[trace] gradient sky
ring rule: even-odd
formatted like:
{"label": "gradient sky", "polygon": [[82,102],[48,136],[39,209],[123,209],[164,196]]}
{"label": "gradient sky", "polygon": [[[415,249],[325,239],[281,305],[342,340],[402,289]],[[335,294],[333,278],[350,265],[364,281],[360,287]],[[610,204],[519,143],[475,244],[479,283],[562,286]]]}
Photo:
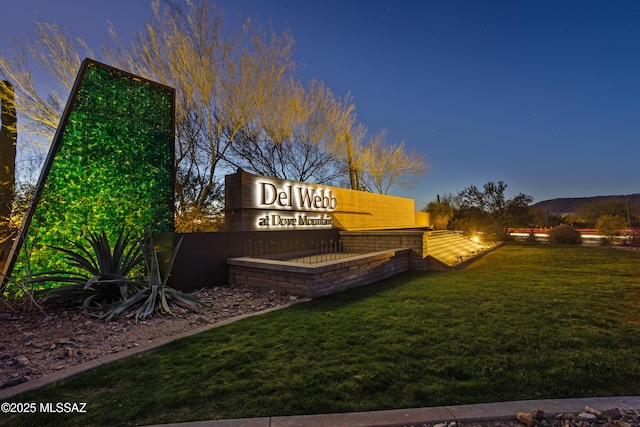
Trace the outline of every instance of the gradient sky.
{"label": "gradient sky", "polygon": [[[255,18],[279,31],[289,28],[296,42],[296,61],[303,65],[301,79],[319,78],[339,96],[351,92],[359,119],[373,135],[382,129],[388,129],[388,142],[404,141],[424,154],[430,165],[429,173],[408,191],[394,188],[392,194],[414,198],[418,209],[438,194],[455,193],[473,184],[479,187],[489,181],[505,180],[509,197],[523,191],[538,201],[554,198],[640,193],[640,1],[544,0],[537,1],[423,0],[405,1],[357,0],[217,0],[216,5],[224,11],[227,25],[238,25],[244,17]],[[2,15],[1,33],[19,37],[33,31],[35,19],[68,27],[73,36],[85,38],[96,52],[107,38],[107,20],[113,23],[121,36],[127,36],[147,22],[151,14],[148,0],[0,0]],[[3,52],[11,45],[1,37],[0,48]]]}

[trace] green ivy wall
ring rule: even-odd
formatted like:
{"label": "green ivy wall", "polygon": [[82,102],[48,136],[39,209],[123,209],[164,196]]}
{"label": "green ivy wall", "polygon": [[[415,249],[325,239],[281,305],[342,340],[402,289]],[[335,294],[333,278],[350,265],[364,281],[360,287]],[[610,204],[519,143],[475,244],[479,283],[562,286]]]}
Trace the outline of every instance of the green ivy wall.
{"label": "green ivy wall", "polygon": [[174,93],[173,89],[144,80],[96,62],[85,60],[69,104],[50,154],[55,155],[42,185],[41,195],[36,207],[14,270],[14,277],[24,275],[29,269],[34,273],[57,269],[65,265],[56,251],[51,250],[51,246],[70,247],[69,241],[79,241],[84,233],[106,230],[108,235],[115,237],[120,229],[131,230],[134,238],[142,238],[147,231],[162,232],[173,231],[174,135]]}

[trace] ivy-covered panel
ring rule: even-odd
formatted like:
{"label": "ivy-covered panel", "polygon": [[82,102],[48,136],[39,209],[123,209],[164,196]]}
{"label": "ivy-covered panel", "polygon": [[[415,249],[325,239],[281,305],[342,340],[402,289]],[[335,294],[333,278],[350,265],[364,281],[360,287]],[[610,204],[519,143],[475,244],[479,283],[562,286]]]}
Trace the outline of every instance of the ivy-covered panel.
{"label": "ivy-covered panel", "polygon": [[68,105],[49,156],[54,156],[47,174],[40,179],[41,193],[33,214],[13,275],[23,275],[29,270],[33,273],[58,269],[64,266],[57,251],[52,250],[51,246],[70,247],[69,242],[81,239],[84,233],[106,231],[108,236],[116,236],[121,228],[132,232],[132,238],[142,238],[148,231],[161,232],[173,231],[174,89],[154,83],[90,60],[85,60]]}

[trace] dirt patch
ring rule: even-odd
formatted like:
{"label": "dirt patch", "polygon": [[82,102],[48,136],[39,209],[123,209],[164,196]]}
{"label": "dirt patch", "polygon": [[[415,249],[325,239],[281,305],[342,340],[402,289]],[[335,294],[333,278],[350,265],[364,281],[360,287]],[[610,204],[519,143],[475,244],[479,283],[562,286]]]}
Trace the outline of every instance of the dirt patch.
{"label": "dirt patch", "polygon": [[13,313],[0,306],[0,388],[6,388],[28,381],[107,355],[119,352],[209,324],[213,324],[229,318],[287,304],[297,298],[266,291],[262,292],[246,288],[224,286],[203,289],[195,293],[207,307],[199,313],[187,312],[176,312],[176,316],[155,316],[136,322],[130,317],[108,322],[98,320],[77,309],[47,309],[43,312],[37,310],[30,313]]}

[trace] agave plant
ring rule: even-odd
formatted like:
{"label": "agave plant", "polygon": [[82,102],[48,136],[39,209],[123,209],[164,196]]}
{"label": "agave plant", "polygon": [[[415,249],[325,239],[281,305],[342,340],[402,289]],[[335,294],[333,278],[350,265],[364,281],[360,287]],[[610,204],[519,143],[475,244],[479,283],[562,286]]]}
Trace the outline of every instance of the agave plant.
{"label": "agave plant", "polygon": [[53,282],[66,284],[60,287],[48,290],[42,301],[46,303],[81,304],[88,309],[96,309],[101,310],[105,305],[117,300],[124,300],[140,289],[140,285],[127,277],[143,260],[140,245],[131,243],[130,234],[121,229],[112,250],[106,232],[96,233],[89,233],[85,240],[89,243],[89,248],[85,247],[84,241],[70,243],[75,250],[58,247],[51,247],[55,250],[63,253],[68,269],[44,272],[33,276],[31,283]]}
{"label": "agave plant", "polygon": [[165,271],[161,269],[158,255],[160,250],[156,244],[153,234],[149,234],[146,242],[140,244],[143,258],[145,263],[146,271],[141,289],[130,297],[106,307],[101,318],[109,320],[127,312],[135,311],[135,320],[143,319],[154,313],[163,314],[174,314],[171,309],[173,305],[189,310],[199,310],[203,304],[193,295],[184,293],[174,289],[167,284],[175,258],[182,243],[182,238],[174,248]]}

